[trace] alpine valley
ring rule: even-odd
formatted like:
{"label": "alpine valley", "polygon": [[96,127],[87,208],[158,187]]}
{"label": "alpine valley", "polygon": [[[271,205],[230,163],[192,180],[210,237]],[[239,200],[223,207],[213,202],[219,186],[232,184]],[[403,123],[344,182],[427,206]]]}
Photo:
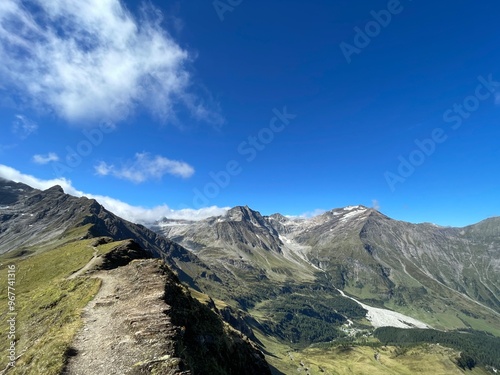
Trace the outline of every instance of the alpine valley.
{"label": "alpine valley", "polygon": [[[1,374],[297,374],[495,374],[500,368],[500,218],[489,218],[477,224],[461,228],[442,227],[432,224],[414,224],[391,219],[374,209],[362,206],[341,207],[312,218],[287,217],[280,214],[265,216],[246,206],[233,207],[225,215],[197,221],[162,219],[152,223],[134,224],[118,217],[93,200],[68,195],[58,186],[42,191],[12,181],[0,180],[0,228],[1,312],[0,368]],[[14,295],[8,287],[7,272],[15,274]],[[15,315],[15,330],[5,322]],[[14,346],[6,338],[15,335]]]}

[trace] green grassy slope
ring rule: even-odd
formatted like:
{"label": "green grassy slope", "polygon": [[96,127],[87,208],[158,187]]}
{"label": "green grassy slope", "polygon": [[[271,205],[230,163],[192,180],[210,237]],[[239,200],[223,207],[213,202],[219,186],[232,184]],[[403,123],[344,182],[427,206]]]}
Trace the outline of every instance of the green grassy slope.
{"label": "green grassy slope", "polygon": [[[87,277],[68,279],[70,275],[85,266],[93,256],[94,250],[93,245],[96,239],[77,240],[86,229],[82,227],[69,236],[49,244],[30,249],[31,256],[16,257],[16,252],[5,254],[0,257],[0,294],[0,321],[4,322],[10,317],[8,308],[7,278],[8,268],[15,268],[15,290],[16,344],[16,353],[18,357],[15,368],[9,370],[8,374],[58,374],[63,369],[67,348],[81,325],[80,312],[97,292],[100,286],[100,280]],[[0,326],[0,337],[6,338],[0,341],[0,352],[6,353],[11,341],[6,339],[10,327],[5,323]],[[114,242],[109,244],[97,247],[100,253],[105,253],[122,242]],[[0,369],[4,369],[7,365],[8,358],[4,355],[0,357]]]}
{"label": "green grassy slope", "polygon": [[375,346],[352,346],[336,344],[308,348],[301,350],[295,350],[284,344],[267,336],[256,334],[267,352],[266,359],[276,370],[275,375],[285,374],[336,375],[412,375],[416,374],[441,375],[467,374],[472,375],[482,375],[491,374],[484,368],[477,367],[466,371],[457,366],[457,358],[461,355],[458,351],[440,345],[430,344],[425,344],[406,349],[394,346],[381,346],[374,340]]}

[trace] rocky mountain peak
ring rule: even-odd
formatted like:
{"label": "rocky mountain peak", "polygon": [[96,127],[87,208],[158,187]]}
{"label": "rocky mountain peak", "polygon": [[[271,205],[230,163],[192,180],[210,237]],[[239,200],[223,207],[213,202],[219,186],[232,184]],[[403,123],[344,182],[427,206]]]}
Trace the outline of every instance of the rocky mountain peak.
{"label": "rocky mountain peak", "polygon": [[289,221],[290,219],[283,215],[279,213],[276,213],[269,216],[269,219],[282,223]]}
{"label": "rocky mountain peak", "polygon": [[307,220],[310,225],[320,225],[328,223],[350,223],[353,219],[356,220],[361,219],[371,214],[374,210],[361,205],[355,206],[349,206],[342,208],[337,208],[326,212],[320,215],[311,218]]}
{"label": "rocky mountain peak", "polygon": [[258,211],[254,211],[247,206],[236,206],[228,211],[225,216],[226,221],[245,222],[249,222],[255,225],[265,226],[264,220],[262,216]]}
{"label": "rocky mountain peak", "polygon": [[55,185],[51,187],[50,188],[45,190],[45,193],[50,194],[63,194],[65,193],[63,189],[60,185]]}
{"label": "rocky mountain peak", "polygon": [[340,214],[353,213],[366,211],[371,209],[367,207],[362,205],[356,205],[354,206],[348,206],[341,208],[336,208],[326,212],[326,214],[332,214],[337,213],[337,215]]}
{"label": "rocky mountain peak", "polygon": [[15,182],[0,178],[0,205],[8,205],[13,204],[17,202],[20,196],[28,194],[34,190],[34,189],[27,185]]}

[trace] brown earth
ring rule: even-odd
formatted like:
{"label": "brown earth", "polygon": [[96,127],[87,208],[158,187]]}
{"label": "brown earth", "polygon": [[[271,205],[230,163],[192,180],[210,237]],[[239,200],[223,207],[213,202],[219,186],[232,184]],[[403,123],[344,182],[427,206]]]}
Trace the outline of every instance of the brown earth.
{"label": "brown earth", "polygon": [[64,374],[69,375],[113,375],[156,373],[170,375],[191,373],[180,371],[181,360],[174,356],[175,337],[178,331],[171,323],[168,314],[170,307],[164,302],[165,274],[162,261],[154,259],[141,259],[133,261],[125,266],[110,270],[96,272],[93,276],[101,279],[102,285],[97,295],[84,310],[82,318],[84,322],[83,327],[77,335],[69,352],[70,356]]}

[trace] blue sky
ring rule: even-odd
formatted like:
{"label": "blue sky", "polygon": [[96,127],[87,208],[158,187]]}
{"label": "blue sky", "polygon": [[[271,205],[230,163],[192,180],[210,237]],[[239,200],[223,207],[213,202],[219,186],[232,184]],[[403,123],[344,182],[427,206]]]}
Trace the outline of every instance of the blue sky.
{"label": "blue sky", "polygon": [[309,215],[337,207],[360,204],[376,207],[393,219],[461,226],[500,214],[500,52],[498,43],[500,4],[493,1],[374,1],[291,1],[161,1],[146,2],[109,0],[90,0],[84,4],[76,0],[29,1],[5,0],[0,7],[0,126],[0,175],[42,187],[59,182],[70,194],[94,196],[115,212],[137,222],[165,215],[173,217],[201,217],[222,212],[226,206],[247,205],[265,214]]}

